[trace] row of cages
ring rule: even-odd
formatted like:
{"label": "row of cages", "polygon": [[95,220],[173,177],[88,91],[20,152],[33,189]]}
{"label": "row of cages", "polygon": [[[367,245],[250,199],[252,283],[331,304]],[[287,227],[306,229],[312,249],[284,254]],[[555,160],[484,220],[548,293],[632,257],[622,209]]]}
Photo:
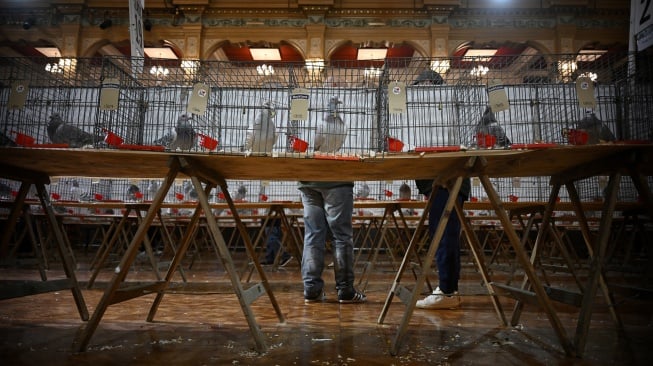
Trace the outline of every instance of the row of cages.
{"label": "row of cages", "polygon": [[[91,203],[96,202],[141,203],[151,201],[164,180],[152,179],[117,179],[78,177],[55,177],[46,188],[52,201],[61,213],[85,215],[120,213],[118,211],[75,206],[66,207],[66,203],[74,202]],[[288,203],[301,202],[301,195],[295,181],[275,181],[227,180],[228,192],[234,202],[251,202]],[[414,180],[406,181],[355,181],[353,192],[355,201],[425,201],[425,197],[418,191]],[[548,177],[522,177],[520,178],[490,178],[491,183],[501,199],[507,202],[546,202],[549,197],[550,188]],[[581,200],[585,202],[600,202],[604,200],[604,191],[608,182],[608,176],[599,176],[577,181],[575,186]],[[177,179],[164,199],[164,203],[189,203],[197,201],[197,193],[190,179]],[[630,177],[622,177],[617,200],[621,202],[639,202],[640,198]],[[0,201],[12,202],[20,189],[20,182],[0,178]],[[470,202],[487,202],[488,198],[478,178],[471,178]],[[207,197],[211,203],[226,203],[224,192],[219,188],[214,188]],[[355,211],[356,215],[383,215],[384,208],[366,208]],[[187,216],[192,209],[171,209],[164,209],[166,215]],[[559,193],[559,201],[570,202],[569,195],[563,186]],[[231,211],[222,209],[214,211],[214,215],[225,216],[231,215]],[[404,212],[409,215],[421,215],[422,209],[408,209]],[[27,197],[28,200],[37,200],[36,190],[32,188]],[[240,214],[265,214],[260,210],[243,210]],[[653,177],[648,177],[648,185],[653,187]],[[298,209],[289,213],[301,214],[302,210]],[[490,211],[477,214],[492,215]],[[35,205],[34,209],[41,210],[40,206]]]}
{"label": "row of cages", "polygon": [[[632,55],[584,57],[583,61],[576,60],[577,55],[522,56],[496,57],[484,67],[482,59],[445,59],[421,58],[374,60],[360,63],[330,62],[298,64],[289,63],[264,65],[248,62],[158,60],[158,66],[151,66],[155,60],[144,60],[136,72],[134,59],[117,57],[64,59],[0,58],[0,145],[110,149],[129,149],[233,154],[326,153],[363,156],[380,152],[400,153],[435,147],[502,148],[536,143],[577,144],[617,141],[650,143],[653,139],[653,83],[650,57]],[[502,108],[497,108],[491,94],[499,90],[505,101]],[[580,80],[591,95],[579,95]]]}

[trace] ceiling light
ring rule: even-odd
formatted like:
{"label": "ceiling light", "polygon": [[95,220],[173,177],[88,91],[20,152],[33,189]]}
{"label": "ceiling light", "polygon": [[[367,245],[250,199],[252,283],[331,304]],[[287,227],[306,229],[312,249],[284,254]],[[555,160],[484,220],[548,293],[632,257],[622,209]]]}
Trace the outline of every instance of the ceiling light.
{"label": "ceiling light", "polygon": [[464,53],[464,58],[472,58],[475,60],[473,61],[481,62],[485,62],[490,61],[491,57],[495,55],[497,51],[497,49],[469,49]]}
{"label": "ceiling light", "polygon": [[144,47],[144,52],[147,56],[151,58],[166,59],[178,59],[177,55],[174,52],[171,48],[167,47]]}
{"label": "ceiling light", "polygon": [[279,49],[275,48],[250,48],[250,52],[253,60],[258,61],[280,61],[281,57]]}
{"label": "ceiling light", "polygon": [[606,53],[607,53],[607,50],[580,50],[577,56],[576,57],[576,62],[591,62],[595,61]]}
{"label": "ceiling light", "polygon": [[45,56],[51,58],[57,58],[61,57],[61,53],[57,47],[35,47],[36,50],[41,53]]}
{"label": "ceiling light", "polygon": [[387,48],[359,48],[357,55],[357,60],[376,60],[385,59],[387,52]]}

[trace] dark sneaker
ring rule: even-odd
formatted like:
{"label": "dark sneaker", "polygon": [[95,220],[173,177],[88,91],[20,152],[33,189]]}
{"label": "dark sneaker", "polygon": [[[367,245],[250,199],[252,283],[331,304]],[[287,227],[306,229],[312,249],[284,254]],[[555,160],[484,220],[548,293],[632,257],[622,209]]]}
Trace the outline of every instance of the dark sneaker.
{"label": "dark sneaker", "polygon": [[306,304],[313,303],[322,302],[326,300],[326,296],[325,293],[320,293],[320,294],[314,297],[305,297],[305,302]]}
{"label": "dark sneaker", "polygon": [[344,293],[339,293],[338,298],[339,303],[363,303],[367,301],[366,295],[358,291],[354,290],[353,292]]}

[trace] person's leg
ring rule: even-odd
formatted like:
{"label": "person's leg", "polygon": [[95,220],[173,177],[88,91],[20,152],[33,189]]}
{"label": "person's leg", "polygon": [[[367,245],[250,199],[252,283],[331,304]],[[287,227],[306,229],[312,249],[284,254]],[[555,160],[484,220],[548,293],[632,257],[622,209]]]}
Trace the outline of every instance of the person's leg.
{"label": "person's leg", "polygon": [[304,212],[304,223],[305,229],[303,255],[301,269],[304,286],[304,295],[306,299],[314,299],[322,296],[324,283],[322,276],[324,265],[325,244],[327,229],[327,224],[324,212],[322,195],[318,191],[307,188],[300,188]]}
{"label": "person's leg", "polygon": [[[460,266],[460,248],[459,244],[460,226],[460,222],[456,214],[452,211],[436,253],[436,261],[439,279],[439,287],[442,292],[446,294],[451,294],[458,290],[458,285]],[[434,235],[438,223],[449,197],[449,191],[443,188],[439,188],[436,192],[436,196],[429,212],[429,228],[430,238]],[[462,199],[459,195],[458,200]]]}
{"label": "person's leg", "polygon": [[269,226],[265,228],[266,236],[266,247],[265,264],[270,264],[274,263],[275,258],[281,246],[281,230],[279,226],[276,221],[272,221]]}
{"label": "person's leg", "polygon": [[353,187],[349,186],[340,186],[323,191],[325,209],[329,226],[333,235],[334,267],[336,287],[339,293],[344,290],[349,291],[353,291],[354,278],[353,263],[353,231],[352,224],[353,202]]}

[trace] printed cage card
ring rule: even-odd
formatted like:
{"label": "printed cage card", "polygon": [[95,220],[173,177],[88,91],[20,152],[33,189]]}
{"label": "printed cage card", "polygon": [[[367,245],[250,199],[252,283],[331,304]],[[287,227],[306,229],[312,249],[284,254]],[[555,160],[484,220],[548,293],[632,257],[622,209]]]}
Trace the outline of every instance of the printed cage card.
{"label": "printed cage card", "polygon": [[11,86],[11,91],[9,97],[8,109],[20,109],[24,107],[29,90],[29,86],[28,86],[26,81],[14,81]]}
{"label": "printed cage card", "polygon": [[187,108],[187,112],[197,115],[203,115],[206,110],[210,93],[210,90],[207,84],[199,82],[194,84]]}
{"label": "printed cage card", "polygon": [[405,83],[401,82],[392,82],[388,87],[388,98],[389,110],[391,114],[398,114],[406,112],[406,98]]}
{"label": "printed cage card", "polygon": [[120,86],[118,78],[107,78],[103,81],[100,96],[100,110],[118,110]]}
{"label": "printed cage card", "polygon": [[308,120],[309,98],[309,90],[304,88],[297,88],[293,90],[291,95],[290,116],[290,120]]}
{"label": "printed cage card", "polygon": [[584,76],[580,76],[576,81],[576,90],[580,107],[586,108],[590,108],[594,109],[596,106],[596,100],[594,92],[594,84],[589,77]]}
{"label": "printed cage card", "polygon": [[493,79],[488,84],[488,95],[490,107],[493,112],[498,112],[503,111],[509,109],[509,101],[504,87],[501,82],[501,80]]}

